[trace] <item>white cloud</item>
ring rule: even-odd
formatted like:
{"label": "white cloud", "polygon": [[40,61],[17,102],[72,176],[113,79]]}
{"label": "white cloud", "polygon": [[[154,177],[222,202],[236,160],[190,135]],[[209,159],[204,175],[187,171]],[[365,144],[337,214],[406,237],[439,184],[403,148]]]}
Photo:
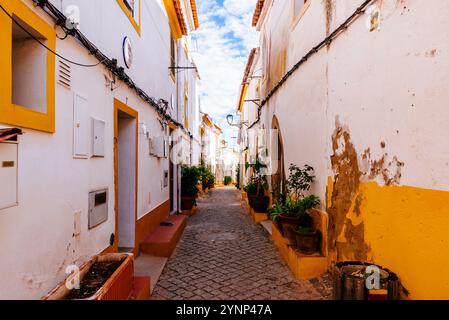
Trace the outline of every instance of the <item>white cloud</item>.
{"label": "white cloud", "polygon": [[229,139],[236,135],[226,123],[226,114],[235,113],[240,86],[245,66],[250,50],[258,45],[258,34],[251,24],[255,5],[257,0],[202,0],[197,2],[199,11],[200,28],[195,34],[198,44],[198,52],[194,53],[194,59],[198,65],[201,77],[202,105],[203,112],[210,114],[222,127],[225,132],[225,137]]}

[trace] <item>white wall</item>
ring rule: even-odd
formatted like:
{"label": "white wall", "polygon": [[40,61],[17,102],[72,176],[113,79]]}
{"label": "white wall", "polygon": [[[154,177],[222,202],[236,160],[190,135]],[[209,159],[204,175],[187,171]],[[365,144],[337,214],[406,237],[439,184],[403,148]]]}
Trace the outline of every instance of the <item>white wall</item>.
{"label": "white wall", "polygon": [[[144,123],[152,136],[160,136],[163,132],[155,111],[123,83],[117,82],[113,91],[106,85],[105,76],[109,74],[102,65],[92,68],[72,67],[72,89],[56,84],[56,133],[48,134],[24,128],[25,134],[19,138],[19,206],[0,211],[0,245],[3,262],[0,266],[0,299],[12,298],[29,299],[40,298],[65,277],[65,267],[76,262],[80,263],[108,247],[111,234],[115,232],[114,211],[114,97],[139,112],[138,161],[139,182],[138,191],[138,218],[142,217],[169,200],[169,188],[162,185],[164,171],[168,169],[168,159],[158,159],[149,155],[149,143],[141,129]],[[63,11],[70,4],[78,4],[81,14],[81,31],[109,57],[118,59],[119,65],[124,66],[122,55],[122,43],[125,36],[130,37],[133,46],[134,62],[131,68],[126,70],[133,80],[151,96],[169,101],[172,94],[176,96],[176,84],[169,76],[169,25],[163,7],[156,1],[142,1],[142,34],[138,35],[116,1],[104,0],[93,1],[81,0],[52,0]],[[89,116],[105,121],[105,158],[73,159],[73,103],[74,91],[87,98]],[[88,195],[89,191],[108,187],[109,193],[108,204],[109,212],[108,221],[91,230],[87,228]],[[72,37],[57,41],[57,51],[64,56],[80,63],[98,63]],[[76,211],[81,211],[81,234],[73,237],[74,216]],[[55,24],[40,8],[34,7],[31,0],[26,0],[29,7],[52,25]],[[175,178],[175,195],[178,182]]]}

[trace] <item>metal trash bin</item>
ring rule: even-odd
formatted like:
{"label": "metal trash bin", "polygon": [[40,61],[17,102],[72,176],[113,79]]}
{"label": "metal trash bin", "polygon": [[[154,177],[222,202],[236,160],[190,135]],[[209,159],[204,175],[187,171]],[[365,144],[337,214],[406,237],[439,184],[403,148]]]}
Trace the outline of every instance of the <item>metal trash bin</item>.
{"label": "metal trash bin", "polygon": [[[337,300],[400,300],[400,290],[401,288],[400,281],[396,274],[385,268],[374,264],[359,262],[348,261],[346,262],[341,262],[336,264],[333,271],[334,299]],[[373,274],[367,273],[366,270],[369,267],[377,267],[379,271],[379,288],[368,288],[366,284],[367,282],[367,278]]]}

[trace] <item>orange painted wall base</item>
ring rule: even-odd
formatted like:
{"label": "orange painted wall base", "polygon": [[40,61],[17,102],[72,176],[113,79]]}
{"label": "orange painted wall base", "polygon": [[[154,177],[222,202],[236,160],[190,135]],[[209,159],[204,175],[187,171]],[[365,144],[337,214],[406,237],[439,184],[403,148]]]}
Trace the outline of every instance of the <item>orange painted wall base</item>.
{"label": "orange painted wall base", "polygon": [[286,245],[284,239],[282,235],[275,224],[273,222],[272,229],[272,238],[276,246],[279,250],[282,257],[285,261],[294,275],[296,279],[301,280],[307,280],[319,277],[326,273],[328,269],[328,261],[327,257],[323,256],[307,256],[300,253],[296,250],[290,246]]}
{"label": "orange painted wall base", "polygon": [[265,213],[259,213],[255,211],[255,210],[251,208],[250,210],[251,216],[252,219],[254,223],[260,223],[260,222],[268,220],[268,215]]}

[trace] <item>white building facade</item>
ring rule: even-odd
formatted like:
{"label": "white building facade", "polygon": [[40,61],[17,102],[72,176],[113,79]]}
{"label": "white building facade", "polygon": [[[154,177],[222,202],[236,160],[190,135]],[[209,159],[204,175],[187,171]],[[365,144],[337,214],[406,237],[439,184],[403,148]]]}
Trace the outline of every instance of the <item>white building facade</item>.
{"label": "white building facade", "polygon": [[[177,155],[173,151],[177,142],[173,133],[181,132],[190,145],[198,144],[199,138],[199,77],[197,68],[182,68],[195,66],[190,56],[190,34],[199,27],[195,1],[183,0],[127,0],[71,1],[53,0],[40,8],[31,0],[0,0],[0,4],[6,12],[0,11],[0,64],[3,70],[0,83],[0,131],[21,130],[23,134],[0,140],[0,160],[5,165],[0,168],[0,180],[7,191],[0,192],[0,245],[3,262],[0,268],[0,299],[39,299],[66,276],[65,271],[70,264],[79,264],[98,253],[123,250],[139,253],[139,244],[163,218],[178,210],[180,184]],[[197,146],[190,149],[187,157],[194,161],[200,157]],[[79,32],[69,33],[70,21],[77,23]],[[69,17],[62,28],[56,25],[60,16]]]}

